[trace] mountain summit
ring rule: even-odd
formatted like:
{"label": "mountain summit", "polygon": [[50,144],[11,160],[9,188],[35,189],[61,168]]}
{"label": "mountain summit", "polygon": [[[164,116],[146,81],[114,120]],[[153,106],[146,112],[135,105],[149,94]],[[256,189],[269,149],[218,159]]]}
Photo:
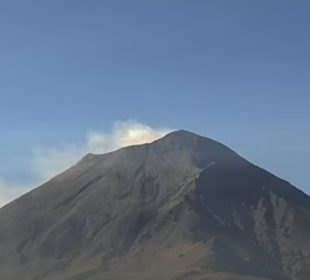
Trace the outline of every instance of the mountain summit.
{"label": "mountain summit", "polygon": [[181,130],[169,134],[153,143],[128,147],[103,155],[87,155],[79,163],[40,187],[21,197],[0,210],[0,278],[11,280],[23,279],[36,280],[184,280],[308,280],[310,273],[310,198],[287,182],[252,164],[227,147],[211,139]]}

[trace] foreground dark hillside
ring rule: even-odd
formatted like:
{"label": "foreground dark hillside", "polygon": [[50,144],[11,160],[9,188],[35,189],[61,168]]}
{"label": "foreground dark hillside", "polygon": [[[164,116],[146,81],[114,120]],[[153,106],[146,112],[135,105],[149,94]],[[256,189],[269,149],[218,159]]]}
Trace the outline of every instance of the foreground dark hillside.
{"label": "foreground dark hillside", "polygon": [[274,280],[310,280],[310,198],[288,183],[253,165],[226,147],[212,140],[184,131],[176,131],[153,143],[125,148],[105,155],[88,155],[75,166],[33,191],[18,199],[0,210],[0,279],[17,280],[120,280],[124,279],[141,280]]}

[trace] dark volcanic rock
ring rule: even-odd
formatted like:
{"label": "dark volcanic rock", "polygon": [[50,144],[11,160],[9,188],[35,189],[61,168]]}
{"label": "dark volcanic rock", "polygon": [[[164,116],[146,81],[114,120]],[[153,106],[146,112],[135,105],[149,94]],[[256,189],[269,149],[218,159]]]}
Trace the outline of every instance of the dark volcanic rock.
{"label": "dark volcanic rock", "polygon": [[288,183],[253,165],[220,143],[185,131],[176,131],[153,143],[125,148],[105,155],[87,155],[78,164],[42,186],[14,201],[0,210],[0,278],[11,280],[25,279],[30,280],[114,280],[128,279],[143,280],[232,279],[257,280],[261,279],[308,280],[310,276],[310,198]]}

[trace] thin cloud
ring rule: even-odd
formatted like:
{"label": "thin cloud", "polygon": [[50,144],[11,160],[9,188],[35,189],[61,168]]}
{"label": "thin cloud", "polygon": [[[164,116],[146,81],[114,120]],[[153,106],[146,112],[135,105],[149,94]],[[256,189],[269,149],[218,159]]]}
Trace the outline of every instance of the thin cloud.
{"label": "thin cloud", "polygon": [[22,194],[26,192],[30,189],[31,189],[31,186],[23,186],[10,183],[5,181],[4,179],[0,178],[0,207],[1,207],[11,201],[18,197]]}

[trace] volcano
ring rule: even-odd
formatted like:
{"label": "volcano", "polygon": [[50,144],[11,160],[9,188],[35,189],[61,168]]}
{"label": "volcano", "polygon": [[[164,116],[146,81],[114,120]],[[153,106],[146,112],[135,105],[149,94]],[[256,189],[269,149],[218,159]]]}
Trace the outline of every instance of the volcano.
{"label": "volcano", "polygon": [[0,209],[0,279],[8,280],[163,280],[310,280],[310,198],[291,184],[252,164],[227,147],[213,140],[185,131],[175,131],[152,143],[127,147],[114,152],[101,155],[88,154],[74,166],[51,180]]}

